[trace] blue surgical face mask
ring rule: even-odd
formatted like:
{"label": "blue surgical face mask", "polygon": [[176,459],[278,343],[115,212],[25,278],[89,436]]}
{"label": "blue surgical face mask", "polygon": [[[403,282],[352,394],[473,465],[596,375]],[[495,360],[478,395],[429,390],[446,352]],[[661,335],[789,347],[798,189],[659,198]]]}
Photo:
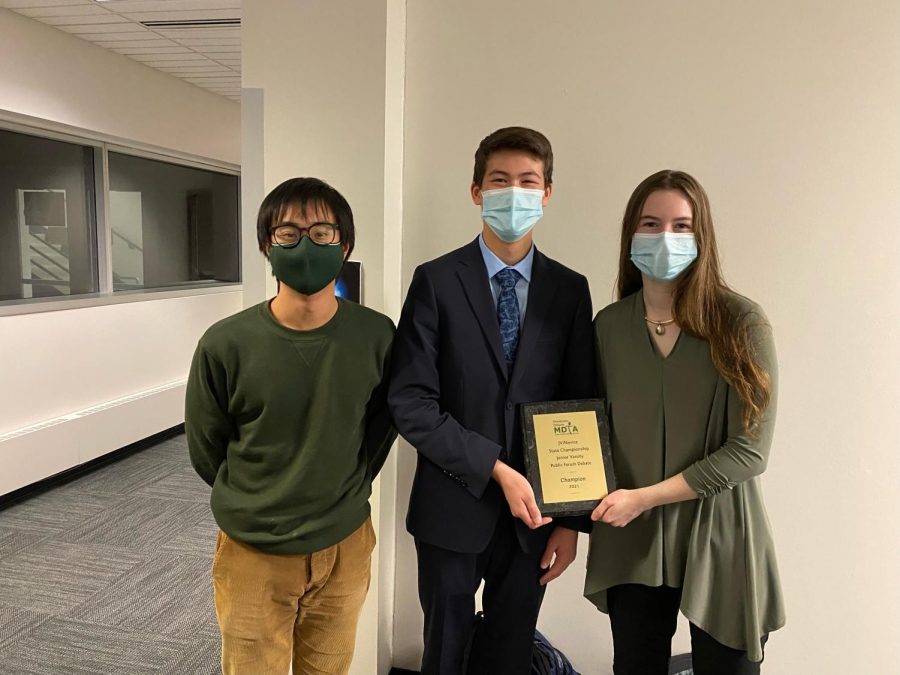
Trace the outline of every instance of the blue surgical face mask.
{"label": "blue surgical face mask", "polygon": [[694,233],[679,233],[663,232],[661,233],[637,233],[633,235],[631,250],[631,259],[638,269],[651,278],[660,281],[670,281],[676,279],[696,259],[698,252]]}
{"label": "blue surgical face mask", "polygon": [[482,218],[499,238],[505,242],[510,243],[517,241],[526,235],[543,215],[542,206],[544,190],[527,189],[513,186],[508,188],[482,191]]}

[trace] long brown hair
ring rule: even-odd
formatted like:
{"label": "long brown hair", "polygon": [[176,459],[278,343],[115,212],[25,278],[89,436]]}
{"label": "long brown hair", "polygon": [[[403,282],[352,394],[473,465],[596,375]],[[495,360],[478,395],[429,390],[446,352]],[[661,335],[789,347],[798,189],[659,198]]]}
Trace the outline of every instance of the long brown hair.
{"label": "long brown hair", "polygon": [[644,205],[649,195],[658,190],[671,190],[679,192],[687,199],[692,209],[692,223],[698,251],[697,259],[677,280],[674,294],[673,317],[682,330],[709,342],[713,364],[726,382],[735,388],[743,404],[743,423],[745,430],[752,431],[758,424],[770,400],[771,391],[769,374],[760,364],[755,353],[749,326],[732,312],[727,301],[729,289],[722,276],[708,198],[702,186],[690,175],[681,171],[663,170],[648,177],[638,185],[629,199],[623,219],[617,286],[617,296],[621,299],[641,289],[643,284],[641,273],[631,260],[630,254],[632,238],[638,226]]}

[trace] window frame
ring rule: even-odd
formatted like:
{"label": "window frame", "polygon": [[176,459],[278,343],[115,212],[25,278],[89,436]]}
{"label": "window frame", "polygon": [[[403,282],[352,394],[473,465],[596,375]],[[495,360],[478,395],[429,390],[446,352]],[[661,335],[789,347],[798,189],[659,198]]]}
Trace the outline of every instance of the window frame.
{"label": "window frame", "polygon": [[238,229],[238,258],[239,274],[244,278],[240,251],[242,214],[241,207],[240,166],[226,162],[85,130],[26,116],[0,111],[0,130],[93,148],[94,182],[93,209],[95,213],[96,226],[93,251],[98,277],[98,292],[75,295],[64,298],[30,298],[0,302],[0,317],[20,315],[143,301],[241,291],[243,282],[201,282],[176,288],[144,289],[128,291],[113,291],[112,249],[109,210],[109,152],[133,156],[176,165],[235,176],[239,179],[237,213]]}

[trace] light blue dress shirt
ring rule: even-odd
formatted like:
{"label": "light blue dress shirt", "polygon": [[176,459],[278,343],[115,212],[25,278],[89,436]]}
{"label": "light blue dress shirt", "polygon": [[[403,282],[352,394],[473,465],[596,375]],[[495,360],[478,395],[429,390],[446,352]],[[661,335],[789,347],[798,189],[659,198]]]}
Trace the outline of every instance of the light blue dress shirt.
{"label": "light blue dress shirt", "polygon": [[518,263],[512,266],[508,265],[498,258],[486,245],[481,234],[479,237],[479,243],[489,279],[495,308],[498,301],[500,290],[500,283],[494,276],[502,270],[509,267],[516,270],[522,277],[517,283],[515,288],[520,312],[520,329],[522,328],[524,321],[527,304],[528,294],[532,273],[534,254],[534,244],[530,249],[526,256]]}

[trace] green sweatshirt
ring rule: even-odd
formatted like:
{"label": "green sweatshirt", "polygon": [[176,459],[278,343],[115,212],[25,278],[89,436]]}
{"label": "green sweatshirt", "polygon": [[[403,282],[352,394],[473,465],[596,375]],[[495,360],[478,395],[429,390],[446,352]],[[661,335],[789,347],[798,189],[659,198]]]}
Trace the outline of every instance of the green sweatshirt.
{"label": "green sweatshirt", "polygon": [[193,359],[187,387],[185,423],[191,462],[198,473],[212,488],[211,507],[218,525],[230,536],[269,554],[297,554],[322,550],[344,539],[364,522],[370,512],[371,481],[379,471],[396,436],[386,403],[388,360],[394,327],[389,318],[359,305],[341,300],[336,315],[325,325],[312,331],[294,331],[276,322],[266,301],[214,324],[200,340]]}

